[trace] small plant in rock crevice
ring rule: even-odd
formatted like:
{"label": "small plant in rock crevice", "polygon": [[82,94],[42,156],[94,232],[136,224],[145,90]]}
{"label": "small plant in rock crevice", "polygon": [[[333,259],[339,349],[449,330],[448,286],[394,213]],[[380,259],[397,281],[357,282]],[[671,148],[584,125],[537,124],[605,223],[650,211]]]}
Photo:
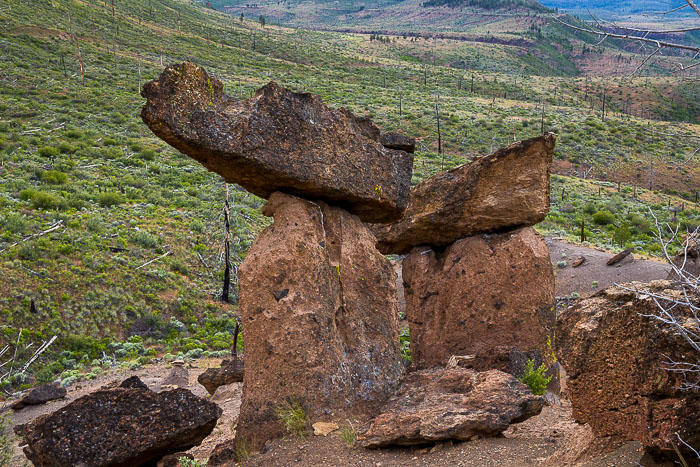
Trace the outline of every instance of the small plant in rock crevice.
{"label": "small plant in rock crevice", "polygon": [[524,374],[519,379],[522,383],[528,386],[533,394],[538,395],[545,395],[547,388],[547,384],[551,381],[552,377],[546,377],[545,375],[547,368],[543,362],[536,370],[534,367],[534,361],[530,358],[526,364],[526,368]]}
{"label": "small plant in rock crevice", "polygon": [[348,424],[341,426],[339,434],[340,438],[346,443],[348,447],[353,447],[357,440],[357,433],[352,424],[348,419]]}
{"label": "small plant in rock crevice", "polygon": [[276,412],[279,419],[280,420],[287,435],[293,436],[299,439],[303,439],[305,431],[309,423],[309,419],[300,401],[293,398],[288,400],[283,404],[277,407]]}

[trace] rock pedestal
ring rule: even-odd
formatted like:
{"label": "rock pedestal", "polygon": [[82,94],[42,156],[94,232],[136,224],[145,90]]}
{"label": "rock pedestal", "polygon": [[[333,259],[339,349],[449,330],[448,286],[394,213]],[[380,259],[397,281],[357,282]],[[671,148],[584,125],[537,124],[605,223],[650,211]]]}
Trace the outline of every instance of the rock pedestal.
{"label": "rock pedestal", "polygon": [[[640,295],[618,287],[610,287],[567,309],[557,318],[556,335],[560,359],[567,373],[567,385],[572,406],[572,415],[577,421],[589,424],[597,436],[617,436],[640,441],[648,448],[672,453],[675,447],[685,451],[676,434],[693,447],[700,446],[700,393],[679,389],[683,379],[682,373],[668,371],[669,362],[697,362],[697,351],[672,328],[644,315],[658,314],[656,302],[645,291],[682,300],[680,291],[671,289],[669,281],[656,281],[648,284],[638,283],[625,284],[629,288],[643,291]],[[673,311],[689,330],[699,331],[689,310],[678,307]]]}
{"label": "rock pedestal", "polygon": [[282,191],[307,198],[324,200],[343,207],[368,222],[387,222],[399,219],[407,205],[413,161],[413,140],[399,135],[380,136],[380,130],[368,119],[358,118],[345,109],[334,110],[324,105],[318,96],[308,93],[296,93],[271,82],[256,92],[253,98],[238,101],[224,94],[222,82],[211,76],[202,68],[189,62],[167,67],[158,79],[145,85],[141,94],[148,100],[141,113],[143,120],[156,135],[232,183],[236,183],[257,196],[268,198],[274,191]]}
{"label": "rock pedestal", "polygon": [[482,370],[496,368],[508,371],[507,360],[510,348],[515,347],[524,352],[531,350],[544,351],[548,333],[554,326],[554,278],[545,241],[531,228],[523,228],[516,231],[502,234],[473,236],[459,240],[440,253],[428,247],[415,248],[403,261],[403,276],[407,318],[409,322],[411,339],[410,348],[414,365],[419,368],[444,366],[452,355],[475,355],[474,367]]}
{"label": "rock pedestal", "polygon": [[299,400],[313,420],[374,414],[395,389],[403,369],[399,350],[395,274],[391,265],[375,248],[376,238],[359,218],[339,208],[274,192],[262,213],[274,217],[274,223],[259,235],[239,269],[240,306],[246,354],[243,394],[237,437],[256,448],[267,440],[284,434],[275,410],[288,399]]}

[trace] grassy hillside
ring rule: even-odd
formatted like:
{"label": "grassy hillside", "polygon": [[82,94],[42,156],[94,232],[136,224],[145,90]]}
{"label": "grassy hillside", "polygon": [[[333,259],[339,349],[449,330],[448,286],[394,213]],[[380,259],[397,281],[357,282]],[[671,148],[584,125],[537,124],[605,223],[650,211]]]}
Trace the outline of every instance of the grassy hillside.
{"label": "grassy hillside", "polygon": [[[289,88],[317,92],[328,104],[372,117],[383,129],[404,132],[419,139],[413,183],[511,142],[540,134],[542,127],[559,133],[556,170],[564,176],[554,179],[553,212],[541,228],[573,237],[579,219],[607,210],[613,221],[590,226],[588,239],[595,244],[619,248],[613,241],[615,230],[629,224],[631,242],[653,253],[645,195],[634,196],[634,185],[669,192],[652,194],[658,216],[690,225],[698,221],[693,193],[700,188],[698,164],[680,164],[698,144],[698,119],[698,88],[680,78],[646,79],[572,77],[561,68],[578,68],[566,60],[564,40],[574,61],[580,53],[613,60],[611,50],[571,36],[541,18],[530,17],[530,33],[552,50],[546,54],[524,43],[466,40],[464,36],[442,37],[309,31],[275,26],[228,16],[195,3],[176,0],[136,1],[95,2],[27,0],[0,4],[0,275],[0,342],[12,341],[23,328],[22,341],[58,334],[57,350],[66,350],[49,365],[38,366],[40,380],[98,371],[102,360],[121,359],[134,364],[165,353],[194,356],[229,349],[236,305],[218,301],[222,278],[222,216],[224,189],[221,179],[155,138],[140,121],[140,85],[157,76],[165,64],[189,59],[201,64],[225,82],[227,93],[243,98],[273,78]],[[231,188],[234,269],[241,261],[258,231],[269,221],[258,213],[263,200]],[[636,67],[637,56],[628,52],[613,62],[622,70]],[[578,174],[608,180],[598,196],[595,183],[567,177]],[[439,107],[444,153],[438,155],[435,105]],[[473,37],[490,38],[490,25],[481,25]],[[605,121],[600,117],[604,92],[608,111]],[[627,183],[617,195],[616,181]],[[649,117],[680,120],[672,124]]]}

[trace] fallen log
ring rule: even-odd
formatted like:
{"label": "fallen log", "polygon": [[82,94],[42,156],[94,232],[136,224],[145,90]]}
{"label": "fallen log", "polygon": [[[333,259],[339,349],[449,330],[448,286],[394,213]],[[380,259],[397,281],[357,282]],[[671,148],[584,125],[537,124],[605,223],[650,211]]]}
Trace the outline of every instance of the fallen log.
{"label": "fallen log", "polygon": [[608,260],[606,264],[609,266],[619,263],[621,261],[629,255],[634,251],[634,248],[629,248],[617,254]]}

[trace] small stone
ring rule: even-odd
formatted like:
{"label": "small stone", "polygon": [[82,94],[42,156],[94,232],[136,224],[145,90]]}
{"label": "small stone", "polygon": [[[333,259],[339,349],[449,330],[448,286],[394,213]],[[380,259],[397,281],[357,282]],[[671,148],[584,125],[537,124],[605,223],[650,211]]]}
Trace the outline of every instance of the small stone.
{"label": "small stone", "polygon": [[312,425],[315,436],[326,436],[340,427],[336,424],[331,422],[317,422]]}

